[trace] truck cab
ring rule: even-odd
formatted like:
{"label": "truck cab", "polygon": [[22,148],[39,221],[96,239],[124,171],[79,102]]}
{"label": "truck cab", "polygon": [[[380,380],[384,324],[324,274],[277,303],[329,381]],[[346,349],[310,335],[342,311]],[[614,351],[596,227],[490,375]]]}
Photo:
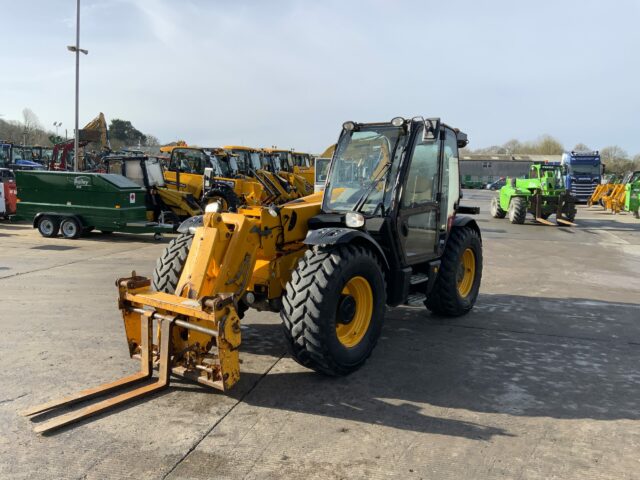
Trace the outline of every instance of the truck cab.
{"label": "truck cab", "polygon": [[566,167],[565,181],[566,189],[576,198],[578,202],[587,202],[595,190],[596,186],[600,184],[603,171],[600,155],[598,151],[588,152],[565,152],[562,156],[561,164]]}

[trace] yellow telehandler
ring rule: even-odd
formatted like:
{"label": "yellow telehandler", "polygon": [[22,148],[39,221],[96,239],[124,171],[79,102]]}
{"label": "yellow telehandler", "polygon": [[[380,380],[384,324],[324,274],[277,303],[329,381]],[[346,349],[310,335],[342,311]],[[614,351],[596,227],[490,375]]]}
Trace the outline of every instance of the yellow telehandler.
{"label": "yellow telehandler", "polygon": [[233,161],[228,158],[228,152],[221,148],[204,148],[180,145],[160,148],[165,153],[170,153],[168,167],[164,173],[165,182],[169,188],[190,193],[204,206],[214,201],[220,202],[225,210],[235,211],[240,205],[259,205],[263,203],[265,196],[263,186],[258,182],[252,179],[236,175],[231,165]]}
{"label": "yellow telehandler", "polygon": [[[285,337],[293,359],[309,369],[334,377],[354,372],[367,360],[379,339],[387,306],[422,304],[437,314],[455,317],[469,312],[476,302],[482,276],[482,246],[480,230],[475,220],[459,213],[479,213],[477,208],[460,206],[458,149],[467,144],[467,135],[435,118],[394,118],[391,122],[369,123],[345,122],[333,155],[324,192],[301,198],[280,206],[240,208],[237,213],[222,213],[218,202],[208,205],[203,216],[191,218],[180,226],[181,236],[173,240],[157,263],[152,279],[133,274],[116,281],[119,307],[123,317],[129,353],[141,362],[140,373],[29,409],[23,414],[33,415],[57,409],[151,378],[154,367],[160,371],[156,379],[151,383],[38,424],[35,431],[46,432],[80,420],[104,410],[166,387],[172,375],[184,376],[209,387],[228,391],[240,377],[241,319],[247,308],[280,312]],[[157,342],[151,338],[156,324]]]}
{"label": "yellow telehandler", "polygon": [[290,151],[264,148],[261,152],[263,160],[263,165],[268,165],[268,169],[286,182],[289,186],[289,190],[293,198],[310,195],[313,191],[313,186],[303,175],[294,172],[293,158]]}
{"label": "yellow telehandler", "polygon": [[262,201],[263,204],[281,204],[305,195],[305,192],[298,192],[288,179],[283,177],[278,173],[280,169],[278,156],[267,155],[261,150],[250,147],[228,145],[223,148],[229,152],[238,157],[238,162],[240,173],[259,182],[263,187],[265,195]]}

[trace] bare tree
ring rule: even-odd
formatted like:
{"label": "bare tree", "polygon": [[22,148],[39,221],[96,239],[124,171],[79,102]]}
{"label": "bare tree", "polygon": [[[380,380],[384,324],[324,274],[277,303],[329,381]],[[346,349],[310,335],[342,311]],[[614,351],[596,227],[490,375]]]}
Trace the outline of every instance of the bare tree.
{"label": "bare tree", "polygon": [[35,134],[37,130],[42,130],[42,127],[40,123],[39,119],[35,113],[29,108],[24,108],[22,112],[23,118],[23,129],[24,127],[23,136],[24,136],[23,141],[28,144],[34,140]]}
{"label": "bare tree", "polygon": [[585,144],[583,143],[578,143],[573,147],[573,151],[576,152],[590,152],[593,150]]}

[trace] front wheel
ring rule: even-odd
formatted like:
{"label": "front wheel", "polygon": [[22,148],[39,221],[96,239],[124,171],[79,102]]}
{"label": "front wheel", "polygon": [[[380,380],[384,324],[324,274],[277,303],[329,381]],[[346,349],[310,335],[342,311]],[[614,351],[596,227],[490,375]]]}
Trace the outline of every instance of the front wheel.
{"label": "front wheel", "polygon": [[186,262],[191,244],[194,236],[190,234],[183,234],[173,239],[172,239],[157,261],[153,274],[153,287],[156,291],[174,294]]}
{"label": "front wheel", "polygon": [[493,218],[503,218],[506,216],[506,212],[502,209],[500,205],[499,198],[497,197],[493,197],[491,203],[490,211]]}
{"label": "front wheel", "polygon": [[575,203],[571,202],[566,202],[563,207],[562,213],[563,215],[568,221],[573,222],[577,213],[577,210],[575,206]]}
{"label": "front wheel", "polygon": [[508,215],[509,221],[513,224],[522,224],[525,222],[527,211],[527,206],[525,198],[521,197],[512,197],[510,201],[508,211]]}
{"label": "front wheel", "polygon": [[386,294],[383,270],[375,255],[368,249],[353,244],[329,248],[310,248],[299,261],[286,287],[281,314],[285,335],[293,358],[302,365],[318,372],[333,376],[346,375],[361,367],[370,355],[380,336],[384,319]]}
{"label": "front wheel", "polygon": [[481,242],[479,234],[474,229],[467,227],[454,227],[448,239],[434,286],[425,303],[428,309],[437,314],[448,316],[460,316],[469,312],[473,307],[477,299],[481,283],[483,259]]}

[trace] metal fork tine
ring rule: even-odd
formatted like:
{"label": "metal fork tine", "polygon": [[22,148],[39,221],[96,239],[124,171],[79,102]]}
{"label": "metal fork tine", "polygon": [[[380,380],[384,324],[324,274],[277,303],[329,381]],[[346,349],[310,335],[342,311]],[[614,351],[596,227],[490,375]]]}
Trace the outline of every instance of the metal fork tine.
{"label": "metal fork tine", "polygon": [[[170,353],[171,329],[173,319],[169,320],[163,320],[161,323],[161,338],[159,372],[159,377],[157,381],[153,383],[102,401],[79,410],[54,418],[35,427],[34,431],[41,433],[47,432],[81,420],[134,399],[154,392],[163,389],[169,385]],[[148,335],[142,335],[143,343],[148,337]],[[149,349],[147,349],[147,357],[149,354]],[[143,350],[143,363],[145,354]]]}
{"label": "metal fork tine", "polygon": [[149,374],[144,372],[138,372],[138,373],[122,378],[113,382],[103,384],[99,386],[84,390],[75,394],[56,400],[44,403],[20,412],[21,416],[30,416],[41,413],[56,408],[70,405],[94,398],[114,390],[122,388],[145,379],[149,378]]}

